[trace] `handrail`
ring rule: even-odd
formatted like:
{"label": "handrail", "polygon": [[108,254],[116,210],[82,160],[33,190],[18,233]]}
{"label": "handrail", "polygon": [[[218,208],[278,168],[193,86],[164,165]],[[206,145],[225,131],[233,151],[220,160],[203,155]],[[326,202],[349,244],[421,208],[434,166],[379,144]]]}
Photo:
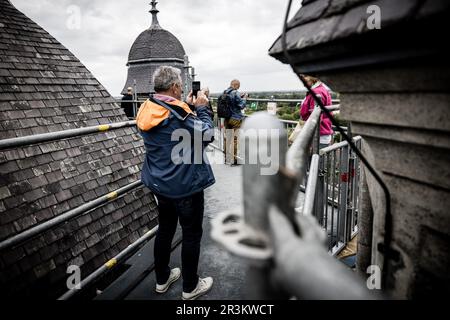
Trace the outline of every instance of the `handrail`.
{"label": "handrail", "polygon": [[138,180],[116,190],[84,204],[74,209],[70,210],[51,219],[45,222],[24,231],[14,236],[0,242],[0,251],[23,242],[47,230],[68,220],[72,218],[80,215],[87,212],[92,209],[102,204],[114,199],[123,194],[143,184]]}
{"label": "handrail", "polygon": [[312,156],[311,163],[307,183],[305,190],[305,196],[303,208],[303,215],[312,215],[312,213],[314,208],[314,204],[318,177],[319,157],[318,153]]}
{"label": "handrail", "polygon": [[71,129],[39,134],[13,138],[4,139],[0,140],[0,150],[1,150],[13,147],[18,147],[26,145],[64,139],[65,138],[70,138],[97,132],[103,132],[111,130],[134,126],[136,123],[135,119],[130,121],[127,121],[86,127]]}
{"label": "handrail", "polygon": [[[322,155],[324,154],[340,148],[349,144],[348,143],[347,141],[342,141],[338,143],[335,143],[327,147],[320,149],[319,154]],[[355,141],[361,140],[361,136],[357,136],[353,138],[353,141],[357,142]]]}
{"label": "handrail", "polygon": [[70,298],[79,292],[87,285],[92,282],[111,269],[117,265],[128,256],[134,252],[139,248],[141,244],[150,239],[155,235],[158,229],[158,225],[153,228],[147,232],[141,237],[137,240],[128,246],[118,254],[114,257],[109,260],[100,267],[93,272],[87,277],[81,281],[79,285],[79,289],[73,288],[68,290],[68,291],[58,298],[58,300],[66,300]]}
{"label": "handrail", "polygon": [[301,131],[289,149],[287,153],[286,160],[286,167],[291,170],[297,174],[297,179],[301,180],[305,165],[307,160],[307,156],[309,152],[309,147],[318,125],[321,113],[320,109],[316,107],[308,119],[305,123]]}
{"label": "handrail", "polygon": [[[276,98],[272,99],[264,98],[247,98],[246,101],[251,102],[270,102],[291,103],[299,103],[303,102],[304,98],[300,99],[280,99]],[[123,100],[120,98],[115,98],[116,102],[117,103],[142,103],[146,101],[146,99],[140,100]],[[340,100],[341,99],[333,99],[331,100],[333,105],[339,104]],[[208,99],[212,101],[216,100],[219,98],[210,96]]]}
{"label": "handrail", "polygon": [[[294,103],[301,103],[304,99],[275,99],[253,98],[247,98],[246,101],[253,102],[277,102]],[[338,103],[341,101],[338,99],[332,99],[332,103]]]}
{"label": "handrail", "polygon": [[[251,102],[272,102],[291,103],[301,103],[304,99],[305,98],[297,99],[284,99],[272,98],[274,99],[268,98],[270,99],[264,98],[247,98],[246,101]],[[340,99],[332,99],[332,103],[339,103],[340,101]],[[210,97],[209,99],[213,101],[218,99],[218,97]]]}
{"label": "handrail", "polygon": [[279,119],[279,121],[283,123],[297,125],[299,122],[300,121],[290,120]]}

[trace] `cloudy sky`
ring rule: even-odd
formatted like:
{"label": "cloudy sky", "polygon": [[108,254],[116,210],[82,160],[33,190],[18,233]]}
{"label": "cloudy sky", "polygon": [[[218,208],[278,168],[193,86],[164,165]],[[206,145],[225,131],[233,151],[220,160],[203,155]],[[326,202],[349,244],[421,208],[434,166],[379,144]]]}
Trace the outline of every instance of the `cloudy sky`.
{"label": "cloudy sky", "polygon": [[[268,55],[268,49],[281,32],[287,1],[269,0],[160,0],[157,7],[160,11],[158,18],[161,26],[175,35],[183,45],[192,65],[196,68],[197,80],[210,87],[212,92],[219,92],[225,89],[232,78],[240,78],[242,91],[285,90],[297,90],[302,87],[290,69]],[[40,25],[75,54],[113,95],[118,95],[123,87],[127,73],[126,65],[129,50],[136,37],[151,24],[151,18],[149,0],[11,0],[15,6]],[[297,11],[300,1],[294,1],[293,14]]]}

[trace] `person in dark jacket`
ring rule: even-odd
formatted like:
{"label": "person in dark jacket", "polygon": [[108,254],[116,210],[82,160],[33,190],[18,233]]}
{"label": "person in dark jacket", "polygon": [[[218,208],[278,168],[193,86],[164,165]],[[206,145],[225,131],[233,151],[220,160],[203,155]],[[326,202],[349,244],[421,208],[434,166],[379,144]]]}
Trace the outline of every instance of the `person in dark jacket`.
{"label": "person in dark jacket", "polygon": [[127,93],[122,97],[121,108],[125,110],[124,111],[127,117],[129,118],[133,118],[135,117],[134,112],[134,106],[132,101],[134,100],[133,94],[132,87],[128,87],[127,89]]}
{"label": "person in dark jacket", "polygon": [[[187,103],[180,101],[182,92],[182,83],[179,69],[163,65],[154,72],[153,79],[155,94],[141,106],[136,120],[145,144],[146,154],[141,177],[144,184],[153,191],[158,201],[159,227],[156,237],[154,247],[156,282],[156,292],[163,293],[167,291],[170,285],[178,279],[182,273],[183,283],[182,299],[187,300],[195,299],[205,293],[211,288],[213,281],[211,277],[199,278],[197,271],[200,252],[204,206],[204,197],[203,190],[216,182],[211,167],[203,157],[206,146],[214,137],[213,124],[207,110],[208,100],[200,90],[195,99],[189,94],[187,102],[194,105],[195,113]],[[182,244],[182,272],[178,268],[169,269],[171,246],[178,220],[182,228],[183,237]],[[182,137],[182,143],[177,140]]]}
{"label": "person in dark jacket", "polygon": [[232,165],[237,165],[237,154],[239,135],[239,130],[242,124],[244,117],[242,111],[246,106],[247,93],[239,93],[238,91],[240,87],[240,80],[235,79],[230,82],[230,87],[223,91],[230,97],[231,107],[231,117],[224,120],[224,126],[227,131],[224,137],[225,163]]}

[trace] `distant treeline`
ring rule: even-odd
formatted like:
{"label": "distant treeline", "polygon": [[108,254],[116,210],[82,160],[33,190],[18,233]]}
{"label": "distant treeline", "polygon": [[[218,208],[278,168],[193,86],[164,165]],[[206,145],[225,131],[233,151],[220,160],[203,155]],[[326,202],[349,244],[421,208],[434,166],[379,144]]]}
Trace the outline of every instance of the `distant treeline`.
{"label": "distant treeline", "polygon": [[[298,100],[298,102],[289,102],[277,103],[277,117],[284,120],[292,120],[296,121],[300,120],[300,115],[299,111],[300,107],[300,101],[304,99],[307,91],[264,91],[262,92],[249,92],[249,98],[256,99],[289,99]],[[267,110],[267,102],[260,102],[248,101],[245,111],[246,114],[249,115],[255,112],[263,110]],[[339,99],[339,94],[335,92],[331,92],[332,99]],[[220,93],[210,94],[214,98],[220,97]],[[216,98],[213,102],[213,107],[216,108]],[[338,115],[336,117],[339,123],[341,122]]]}

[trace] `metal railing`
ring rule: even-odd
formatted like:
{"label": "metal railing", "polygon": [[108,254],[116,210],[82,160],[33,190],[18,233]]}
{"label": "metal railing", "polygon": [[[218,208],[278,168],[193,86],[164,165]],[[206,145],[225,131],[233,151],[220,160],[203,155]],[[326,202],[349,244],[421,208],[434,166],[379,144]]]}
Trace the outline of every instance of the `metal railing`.
{"label": "metal railing", "polygon": [[[249,299],[269,299],[279,297],[280,293],[276,283],[264,281],[274,265],[272,258],[287,257],[294,249],[291,245],[299,242],[293,239],[285,238],[289,243],[289,252],[275,252],[284,244],[272,242],[285,240],[280,236],[277,240],[272,238],[273,232],[277,227],[271,225],[276,215],[284,215],[284,226],[279,226],[278,232],[294,233],[300,236],[307,233],[304,228],[321,228],[310,224],[308,217],[317,217],[318,208],[317,203],[321,197],[321,188],[324,182],[319,179],[321,172],[321,163],[324,159],[319,150],[321,109],[316,106],[289,149],[287,143],[287,133],[280,121],[264,112],[256,113],[244,121],[241,136],[244,157],[257,162],[245,161],[242,168],[244,201],[242,207],[228,210],[218,214],[212,223],[211,237],[232,253],[248,261],[246,284]],[[351,280],[348,271],[331,256],[336,254],[336,250],[327,255],[319,245],[315,245],[304,251],[292,252],[292,259],[277,261],[277,264],[286,264],[283,269],[293,271],[300,263],[303,267],[313,265],[318,268],[305,268],[311,272],[332,272],[339,277]],[[260,137],[268,138],[265,130],[274,130],[270,138],[270,145],[276,144],[278,156],[273,159],[278,168],[275,174],[263,174],[262,170],[266,164],[260,156],[265,155],[270,146],[260,143]],[[287,272],[289,279],[284,279],[284,283],[297,283],[302,289],[305,283],[291,277],[293,273]],[[336,214],[342,220],[347,217],[354,222],[357,218],[353,218],[342,210]],[[304,196],[300,194],[300,184],[306,177],[306,188]],[[322,242],[322,237],[317,234],[307,241]],[[305,290],[309,289],[323,294],[324,287],[317,288],[308,286]],[[308,263],[312,252],[317,255]],[[348,201],[342,195],[340,201]],[[315,276],[305,273],[306,277]]]}
{"label": "metal railing", "polygon": [[[320,109],[316,108],[304,125],[300,134],[294,142],[288,152],[288,168],[290,161],[294,170],[305,170],[306,187],[300,183],[300,189],[305,192],[305,198],[301,212],[305,215],[314,215],[321,226],[327,233],[327,243],[330,254],[337,255],[357,233],[358,199],[358,192],[360,176],[360,169],[359,160],[349,147],[347,142],[340,142],[319,150],[320,125],[319,127]],[[315,131],[311,149],[313,153],[310,159],[309,163],[305,163],[305,155],[310,147],[307,143],[313,131]],[[362,137],[358,136],[353,139],[360,148]],[[290,153],[298,155],[289,157]]]}
{"label": "metal railing", "polygon": [[[327,233],[327,242],[329,253],[336,256],[357,233],[358,208],[358,193],[360,174],[360,168],[359,161],[354,152],[351,151],[347,142],[340,142],[319,150],[319,121],[321,114],[320,108],[316,108],[304,124],[299,134],[287,152],[286,167],[294,172],[301,172],[297,184],[300,190],[304,192],[305,196],[302,208],[298,208],[302,214],[315,216],[318,222]],[[213,147],[223,151],[224,132],[223,119],[215,118],[217,144]],[[285,126],[296,126],[298,121],[285,120],[277,119]],[[355,143],[360,147],[361,137],[354,137]],[[339,110],[339,106],[328,106],[329,110]],[[343,129],[348,131],[347,126]]]}
{"label": "metal railing", "polygon": [[[301,104],[304,99],[288,99],[268,98],[247,98],[246,100],[247,102],[266,103],[270,102],[281,103],[290,103]],[[140,105],[147,100],[145,99],[122,100],[120,97],[114,97],[116,103],[121,104],[122,102],[128,104],[132,104],[133,107],[134,117],[136,116]],[[341,99],[332,99],[332,105],[335,106],[339,105]],[[296,121],[290,120],[285,120],[279,119],[284,123],[292,123]],[[209,99],[212,103],[218,99],[217,97],[209,97]]]}
{"label": "metal railing", "polygon": [[85,127],[78,128],[39,134],[25,136],[0,140],[0,150],[34,144],[76,137],[94,133],[104,132],[106,131],[118,129],[126,127],[133,127],[136,123],[135,119],[128,121]]}
{"label": "metal railing", "polygon": [[[245,100],[248,102],[258,102],[265,103],[269,102],[284,103],[297,103],[301,104],[302,103],[304,99],[293,99],[273,98],[252,98],[250,97]],[[332,105],[339,104],[340,100],[338,99],[332,99]],[[213,101],[219,99],[216,97],[210,97],[210,100]]]}
{"label": "metal railing", "polygon": [[[320,114],[320,109],[316,107],[302,129],[301,133],[293,143],[287,154],[287,167],[302,176],[300,172],[305,171],[306,188],[303,185],[304,195],[303,206],[295,210],[305,216],[313,215],[321,227],[326,231],[328,252],[334,256],[340,253],[352,238],[357,234],[358,204],[358,191],[360,176],[359,160],[352,151],[346,141],[334,144],[328,147],[319,150]],[[360,149],[361,143],[361,137],[359,136],[353,139]],[[313,153],[308,164],[305,162],[311,148]],[[315,131],[315,137],[311,141],[312,131]]]}
{"label": "metal railing", "polygon": [[[357,233],[358,207],[358,193],[360,177],[360,165],[359,160],[351,149],[346,141],[334,144],[319,151],[319,159],[317,168],[313,168],[312,161],[309,170],[308,177],[311,176],[316,182],[314,185],[315,191],[314,206],[311,212],[316,218],[318,222],[327,233],[329,252],[334,255],[338,254]],[[358,136],[353,139],[358,147],[360,147],[362,137]],[[306,195],[310,192],[308,184],[306,187]]]}

